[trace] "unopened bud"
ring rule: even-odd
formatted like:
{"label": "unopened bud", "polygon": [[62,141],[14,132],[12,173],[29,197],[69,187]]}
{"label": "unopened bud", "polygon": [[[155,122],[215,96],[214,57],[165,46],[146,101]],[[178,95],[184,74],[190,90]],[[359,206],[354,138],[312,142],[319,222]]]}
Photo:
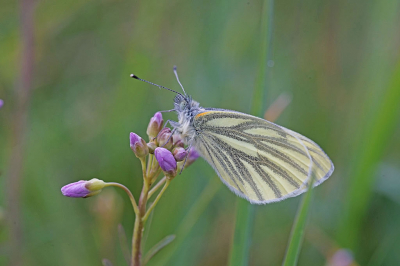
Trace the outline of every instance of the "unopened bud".
{"label": "unopened bud", "polygon": [[151,140],[156,137],[162,128],[163,124],[163,120],[161,112],[157,112],[151,119],[148,126],[147,130],[147,134]]}
{"label": "unopened bud", "polygon": [[192,164],[192,163],[198,159],[199,155],[199,154],[194,147],[192,147],[189,152],[188,157],[186,161],[185,168],[186,168]]}
{"label": "unopened bud", "polygon": [[150,154],[154,154],[155,149],[158,147],[156,143],[152,142],[148,142],[150,143],[147,143],[147,148],[148,146],[149,152]]}
{"label": "unopened bud", "polygon": [[180,147],[184,148],[184,143],[182,137],[181,139],[181,135],[177,134],[174,134],[173,137],[173,147]]}
{"label": "unopened bud", "polygon": [[165,174],[169,179],[171,179],[176,176],[177,172],[177,165],[176,161],[174,157],[170,151],[164,148],[158,147],[157,149],[156,147],[154,154],[161,168]]}
{"label": "unopened bud", "polygon": [[88,181],[83,180],[69,184],[65,186],[61,189],[63,195],[68,197],[83,198],[93,196],[101,192],[101,190],[105,187],[106,183],[103,181],[95,178]]}
{"label": "unopened bud", "polygon": [[183,148],[182,147],[178,147],[173,150],[174,159],[175,158],[177,162],[182,161],[183,161],[187,155],[187,151]]}
{"label": "unopened bud", "polygon": [[162,131],[158,134],[157,141],[159,146],[169,150],[172,148],[173,144],[173,139],[170,128],[165,128],[161,130]]}
{"label": "unopened bud", "polygon": [[4,102],[1,98],[0,101],[0,107],[1,109],[4,104]]}
{"label": "unopened bud", "polygon": [[149,150],[147,144],[141,137],[136,134],[131,132],[130,135],[130,146],[134,153],[135,153],[136,157],[141,158],[146,156],[149,154]]}

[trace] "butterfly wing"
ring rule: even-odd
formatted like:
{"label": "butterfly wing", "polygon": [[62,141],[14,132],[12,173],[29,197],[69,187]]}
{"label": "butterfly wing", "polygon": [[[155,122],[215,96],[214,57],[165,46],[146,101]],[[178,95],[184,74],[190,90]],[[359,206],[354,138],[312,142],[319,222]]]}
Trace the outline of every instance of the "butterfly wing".
{"label": "butterfly wing", "polygon": [[297,133],[268,121],[243,113],[217,109],[208,109],[204,112],[194,116],[193,125],[199,133],[194,140],[194,145],[202,156],[215,170],[221,179],[233,192],[255,204],[263,204],[278,201],[301,194],[305,191],[312,172],[314,172],[316,179],[314,186],[318,185],[328,178],[333,171],[334,167],[330,159],[318,145],[309,139]]}

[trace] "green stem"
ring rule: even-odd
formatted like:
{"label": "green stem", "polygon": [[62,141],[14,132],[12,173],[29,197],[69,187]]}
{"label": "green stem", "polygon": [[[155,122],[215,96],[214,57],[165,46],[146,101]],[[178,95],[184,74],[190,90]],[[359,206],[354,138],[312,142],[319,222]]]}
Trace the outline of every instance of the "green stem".
{"label": "green stem", "polygon": [[150,171],[152,167],[151,167],[153,162],[154,156],[153,154],[149,154],[149,157],[147,167],[147,171],[146,176],[149,176],[150,175]]}
{"label": "green stem", "polygon": [[148,194],[148,198],[150,198],[162,185],[166,180],[166,176],[164,176],[150,191]]}
{"label": "green stem", "polygon": [[143,177],[145,180],[147,176],[146,169],[147,169],[146,166],[146,157],[142,157],[140,158],[139,158],[141,162],[142,170]]}
{"label": "green stem", "polygon": [[142,217],[145,215],[146,209],[146,205],[148,196],[149,186],[150,188],[149,181],[150,180],[144,179],[144,182],[141,194],[139,201],[139,215],[136,217],[135,222],[133,235],[132,242],[132,257],[131,266],[140,266],[141,264],[141,243],[143,234],[144,224]]}
{"label": "green stem", "polygon": [[147,219],[150,214],[155,207],[158,202],[165,191],[169,185],[171,181],[172,180],[167,179],[165,184],[161,191],[160,192],[157,196],[154,202],[147,211],[143,218],[142,219],[143,222],[146,222]]}
{"label": "green stem", "polygon": [[308,190],[303,197],[302,201],[297,213],[295,221],[293,225],[291,235],[287,249],[286,255],[284,259],[283,266],[296,266],[298,258],[303,240],[308,213],[312,197],[312,189],[314,181],[314,174],[312,173],[310,182]]}
{"label": "green stem", "polygon": [[134,211],[137,217],[139,214],[139,209],[135,199],[133,196],[133,195],[129,189],[123,185],[118,183],[112,182],[108,182],[105,187],[112,186],[122,188],[128,195],[132,204]]}
{"label": "green stem", "polygon": [[[142,167],[143,179],[143,186],[141,194],[139,200],[138,211],[138,215],[136,216],[133,233],[132,242],[132,252],[131,266],[141,266],[141,246],[144,227],[144,223],[142,218],[145,214],[146,210],[146,206],[148,197],[148,193],[151,185],[151,178],[148,178],[149,167],[146,167],[146,161],[145,157],[143,158],[139,158],[141,162]],[[149,157],[148,165],[151,166],[152,162],[154,156],[150,155]]]}

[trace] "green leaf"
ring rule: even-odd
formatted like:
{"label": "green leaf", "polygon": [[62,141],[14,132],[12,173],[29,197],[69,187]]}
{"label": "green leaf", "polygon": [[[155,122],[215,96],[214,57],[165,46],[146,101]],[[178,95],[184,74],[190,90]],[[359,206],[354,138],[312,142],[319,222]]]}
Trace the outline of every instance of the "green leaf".
{"label": "green leaf", "polygon": [[236,221],[234,235],[230,253],[229,266],[237,266],[248,265],[249,251],[250,244],[251,240],[252,227],[254,218],[254,212],[255,206],[246,201],[242,199],[238,199],[237,203],[236,214]]}
{"label": "green leaf", "polygon": [[[154,208],[152,212],[151,212],[144,228],[144,231],[142,241],[142,246],[144,249],[149,235],[151,224],[152,226],[152,222],[154,213]],[[152,203],[153,205],[153,202],[149,202],[149,205],[147,206],[151,206]]]}
{"label": "green leaf", "polygon": [[170,265],[169,262],[172,257],[182,244],[185,239],[192,229],[202,214],[207,208],[217,192],[220,188],[222,184],[217,176],[211,179],[196,201],[194,202],[189,211],[184,218],[177,228],[176,234],[178,238],[175,243],[171,248],[172,249],[158,265]]}
{"label": "green leaf", "polygon": [[130,264],[130,252],[128,247],[128,243],[126,233],[122,225],[120,223],[118,226],[118,235],[121,248],[125,259],[128,265]]}
{"label": "green leaf", "polygon": [[154,247],[149,250],[144,259],[144,265],[146,265],[151,258],[155,255],[163,248],[173,241],[175,239],[175,235],[169,235],[156,244]]}
{"label": "green leaf", "polygon": [[355,249],[358,242],[361,226],[365,218],[369,200],[373,192],[376,175],[374,175],[379,161],[382,157],[389,143],[390,137],[394,132],[399,120],[400,102],[400,62],[399,62],[393,74],[391,82],[385,91],[382,99],[379,104],[369,108],[367,112],[369,118],[368,122],[358,144],[357,151],[354,155],[354,166],[351,172],[352,179],[350,180],[347,203],[343,215],[343,221],[339,231],[339,235],[340,243],[348,248]]}
{"label": "green leaf", "polygon": [[313,192],[312,186],[314,182],[314,176],[312,175],[310,187],[303,197],[297,213],[295,221],[293,225],[290,240],[287,249],[283,264],[283,266],[293,266],[297,264],[298,258],[303,240],[308,213],[309,208],[311,204],[312,194],[312,190]]}
{"label": "green leaf", "polygon": [[[250,113],[253,115],[263,117],[266,100],[265,93],[267,85],[267,63],[271,56],[273,23],[274,0],[265,0],[263,4],[260,32],[261,39],[260,46],[260,57],[258,72],[255,89],[253,95],[253,100]],[[241,199],[237,199],[236,218],[233,241],[231,245],[229,264],[231,266],[243,266],[248,265],[249,252],[251,241],[252,228],[254,217],[254,211],[255,207],[246,201]]]}

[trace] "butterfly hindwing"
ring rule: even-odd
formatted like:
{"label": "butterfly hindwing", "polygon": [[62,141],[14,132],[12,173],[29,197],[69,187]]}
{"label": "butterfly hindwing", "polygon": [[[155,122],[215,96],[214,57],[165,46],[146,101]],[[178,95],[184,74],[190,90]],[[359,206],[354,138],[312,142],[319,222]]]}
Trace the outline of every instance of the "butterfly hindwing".
{"label": "butterfly hindwing", "polygon": [[333,170],[333,164],[321,148],[311,140],[297,133],[265,120],[249,115],[238,112],[218,109],[206,109],[206,111],[198,114],[194,117],[193,125],[199,133],[194,140],[194,145],[200,153],[216,171],[224,183],[235,193],[253,203],[261,204],[278,201],[295,196],[305,191],[312,170],[317,178],[315,185],[317,185],[329,177]]}

